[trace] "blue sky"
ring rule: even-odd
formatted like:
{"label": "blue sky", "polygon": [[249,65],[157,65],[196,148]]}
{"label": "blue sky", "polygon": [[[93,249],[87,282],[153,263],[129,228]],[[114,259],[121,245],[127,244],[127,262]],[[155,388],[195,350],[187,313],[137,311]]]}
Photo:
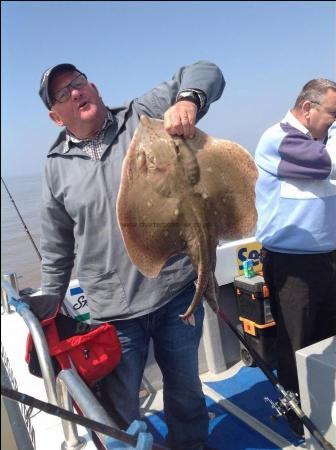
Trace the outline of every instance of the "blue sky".
{"label": "blue sky", "polygon": [[212,105],[206,117],[199,122],[198,127],[214,136],[236,141],[253,153],[258,140],[265,129],[282,118],[293,103],[302,86],[313,77],[336,79],[336,2],[294,1],[260,2],[182,1],[90,2],[50,2],[1,2],[1,63],[1,130],[2,176],[42,173],[47,151],[57,136],[58,128],[51,121],[38,95],[39,82],[43,71],[50,66],[64,62],[72,62],[95,83],[107,106],[117,106],[145,92],[161,82],[170,78],[180,66],[202,59],[208,59],[218,64],[224,74],[227,84],[222,98]]}

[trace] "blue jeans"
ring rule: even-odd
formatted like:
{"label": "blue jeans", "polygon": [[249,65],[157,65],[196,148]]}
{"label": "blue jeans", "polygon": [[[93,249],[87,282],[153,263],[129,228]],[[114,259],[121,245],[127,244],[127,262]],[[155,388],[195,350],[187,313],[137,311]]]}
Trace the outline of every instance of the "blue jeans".
{"label": "blue jeans", "polygon": [[179,317],[188,307],[193,297],[195,289],[193,283],[167,304],[154,312],[136,319],[114,321],[110,322],[116,327],[122,348],[122,358],[115,370],[102,381],[100,387],[101,391],[100,395],[103,405],[120,427],[124,429],[134,420],[140,418],[139,403],[139,391],[148,354],[150,338],[153,338],[154,354],[163,376],[163,395],[165,419],[168,429],[168,445],[174,449],[187,449],[198,450],[203,448],[208,436],[208,416],[204,397],[198,371],[198,349],[202,332],[204,313],[203,305],[199,305],[194,314],[195,318],[195,326],[185,325]]}

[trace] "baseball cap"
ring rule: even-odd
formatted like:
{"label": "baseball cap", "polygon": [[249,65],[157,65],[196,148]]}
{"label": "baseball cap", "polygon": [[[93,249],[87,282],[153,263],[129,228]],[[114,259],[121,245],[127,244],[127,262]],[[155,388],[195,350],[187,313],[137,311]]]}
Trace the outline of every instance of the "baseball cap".
{"label": "baseball cap", "polygon": [[75,71],[80,72],[74,65],[67,63],[63,63],[49,68],[44,72],[41,79],[40,84],[39,94],[43,102],[50,111],[52,104],[52,100],[49,95],[49,89],[52,78],[55,74],[65,71]]}

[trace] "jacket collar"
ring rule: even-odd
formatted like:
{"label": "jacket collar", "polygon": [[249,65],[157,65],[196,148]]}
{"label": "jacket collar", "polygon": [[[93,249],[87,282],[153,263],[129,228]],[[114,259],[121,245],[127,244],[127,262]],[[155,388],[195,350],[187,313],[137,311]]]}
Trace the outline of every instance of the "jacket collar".
{"label": "jacket collar", "polygon": [[291,111],[288,111],[286,115],[282,120],[281,122],[283,123],[287,123],[300,131],[305,134],[310,136],[311,138],[311,135],[308,129],[293,115]]}
{"label": "jacket collar", "polygon": [[[114,125],[109,127],[106,133],[104,140],[108,137],[109,144],[113,143],[120,131],[125,122],[127,113],[130,109],[132,101],[124,106],[120,107],[107,108],[111,114],[111,119]],[[66,143],[66,135],[67,131],[65,127],[59,134],[55,142],[51,147],[49,151],[47,156],[59,155],[68,156],[80,156],[89,159],[89,156],[82,150],[76,146],[73,142],[69,147],[68,151],[64,152],[64,147]]]}

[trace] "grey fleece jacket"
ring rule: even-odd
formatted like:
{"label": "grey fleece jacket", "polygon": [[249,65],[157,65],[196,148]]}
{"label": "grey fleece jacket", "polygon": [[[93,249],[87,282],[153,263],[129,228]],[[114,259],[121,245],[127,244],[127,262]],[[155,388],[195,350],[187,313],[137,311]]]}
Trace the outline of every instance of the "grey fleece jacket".
{"label": "grey fleece jacket", "polygon": [[101,160],[93,160],[79,148],[74,145],[67,153],[63,152],[66,130],[62,130],[48,154],[43,183],[41,229],[42,279],[42,292],[46,294],[57,294],[64,297],[69,283],[76,253],[77,259],[77,272],[80,285],[87,297],[91,315],[94,322],[121,319],[130,319],[150,313],[167,303],[187,285],[195,279],[196,275],[187,256],[179,255],[170,259],[157,278],[151,279],[144,277],[131,262],[125,249],[116,218],[116,201],[120,180],[122,163],[142,113],[155,118],[163,119],[164,112],[173,104],[179,91],[187,89],[199,89],[207,94],[207,102],[204,108],[198,112],[197,121],[206,113],[211,103],[221,96],[225,83],[222,73],[216,65],[206,61],[200,61],[194,64],[180,68],[170,81],[161,84],[144,95],[119,108],[111,108],[114,120],[107,130],[104,140],[104,151]]}

